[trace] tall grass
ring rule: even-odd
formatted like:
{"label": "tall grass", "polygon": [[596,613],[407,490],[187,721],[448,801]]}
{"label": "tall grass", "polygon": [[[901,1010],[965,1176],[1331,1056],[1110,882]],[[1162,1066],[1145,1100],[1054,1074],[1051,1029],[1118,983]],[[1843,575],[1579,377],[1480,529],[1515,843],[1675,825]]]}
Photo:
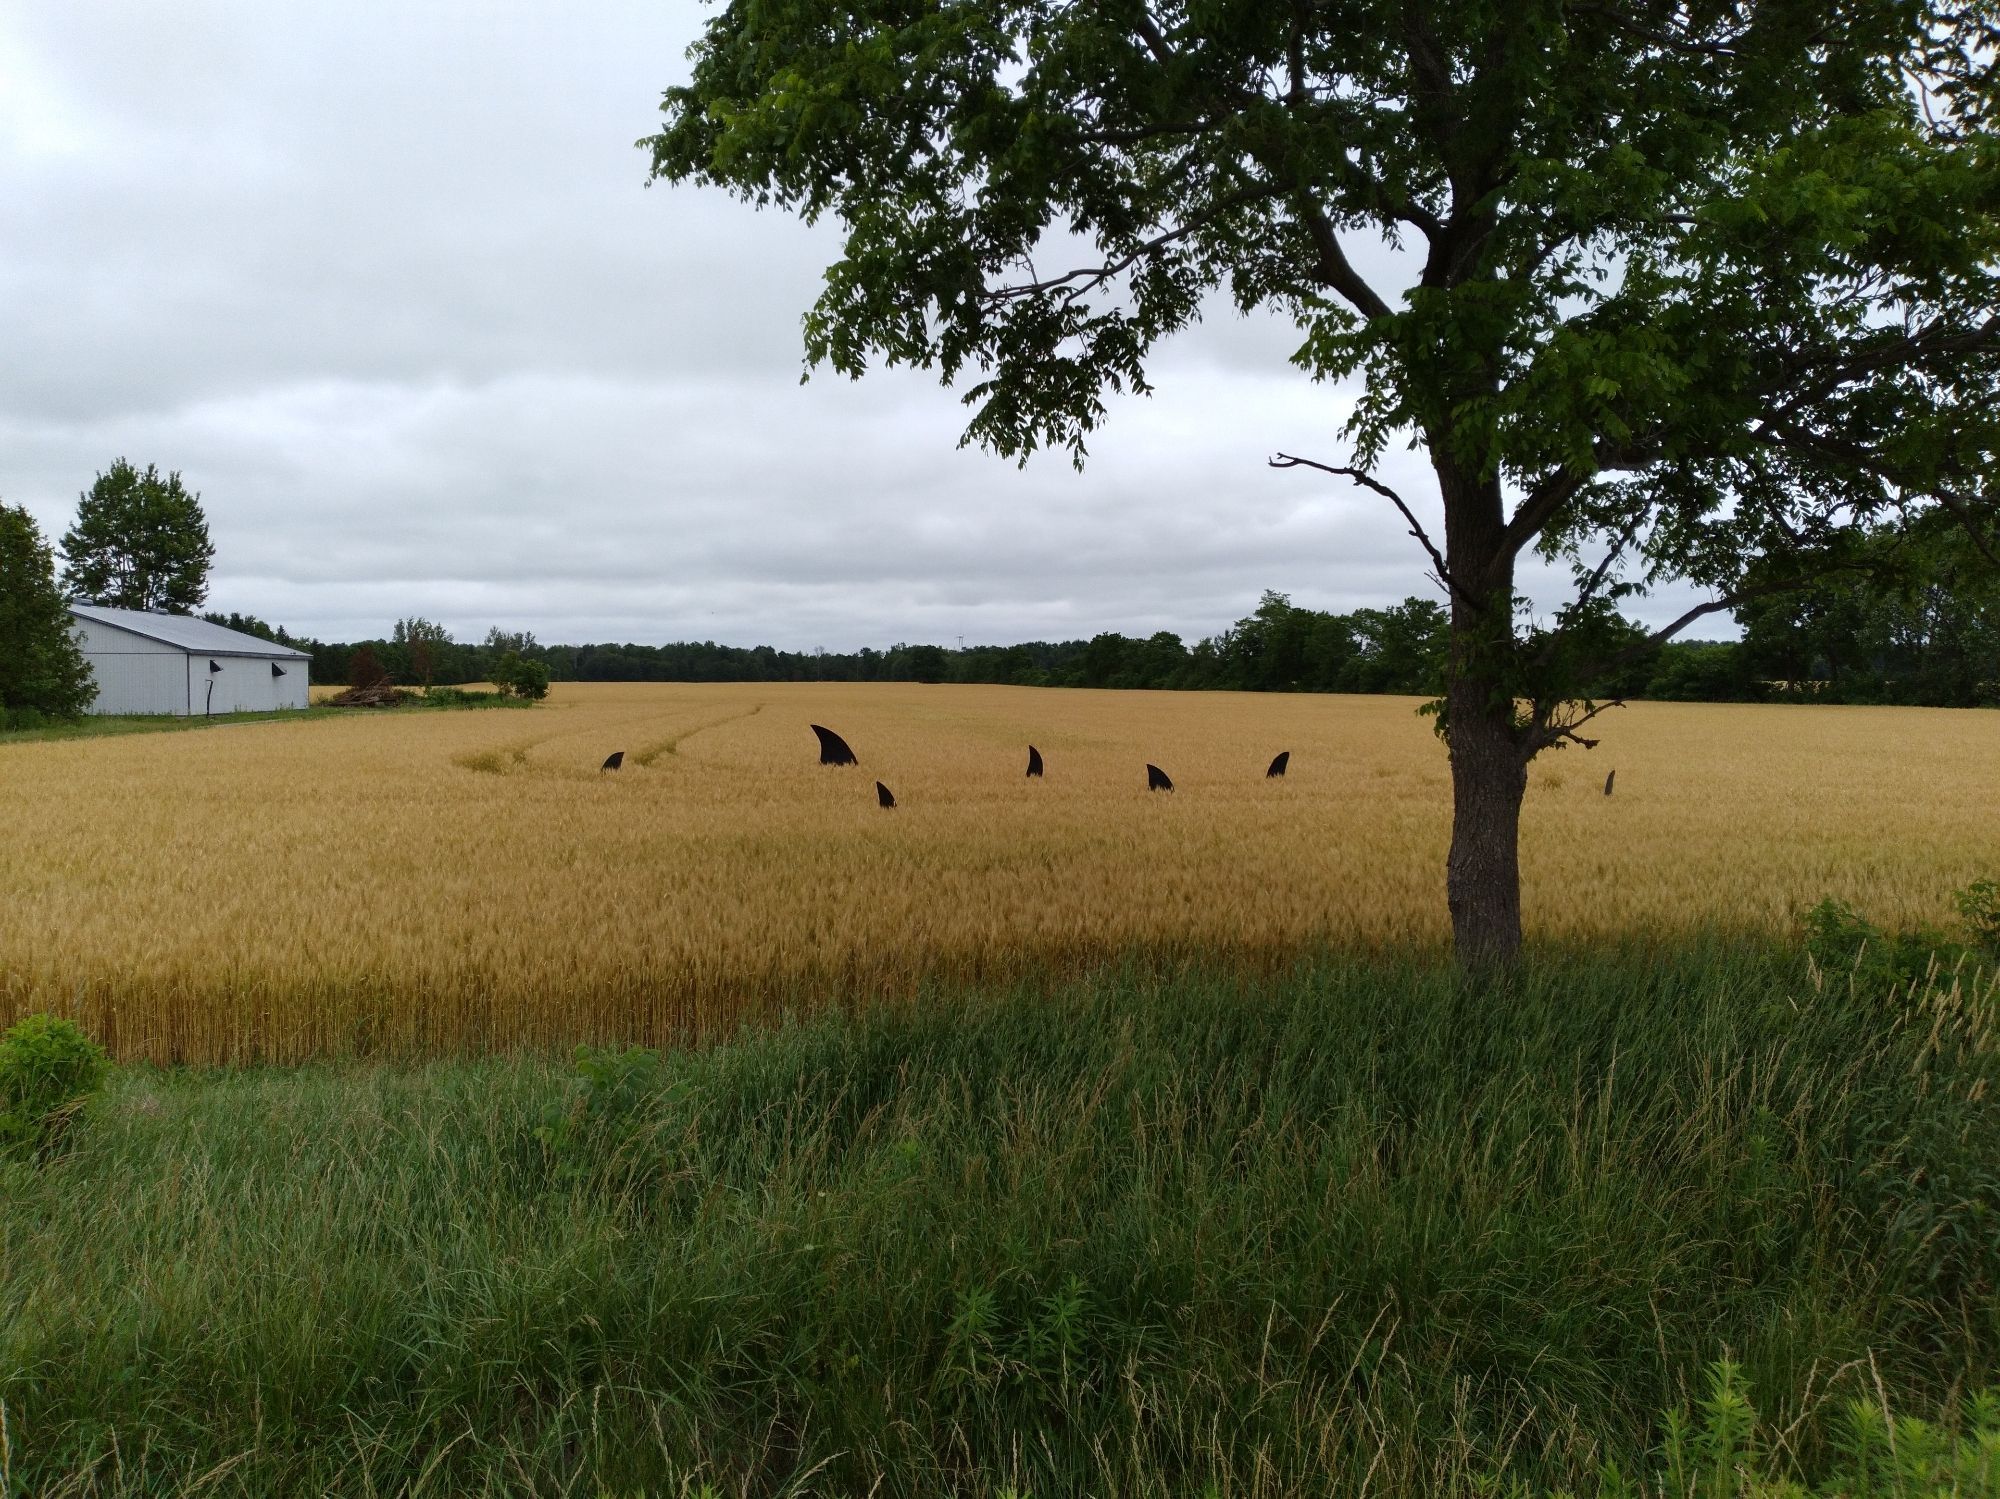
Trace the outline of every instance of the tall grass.
{"label": "tall grass", "polygon": [[1946,1416],[2000,1372],[2000,1066],[1993,999],[1947,983],[1916,997],[1859,996],[1755,949],[1557,959],[1498,989],[1420,965],[1324,962],[1275,977],[1107,975],[1036,994],[935,993],[925,1006],[810,1020],[694,1053],[595,1057],[586,1076],[533,1059],[189,1074],[131,1071],[71,1133],[65,1155],[0,1179],[0,1391],[12,1494],[531,1493],[1288,1495],[1597,1487],[1611,1468],[1652,1490],[1672,1457],[1661,1413],[1708,1397],[1705,1370],[1730,1357],[1769,1434],[1760,1464],[1811,1478],[1840,1461],[1841,1401],[1880,1388],[1915,1415]]}

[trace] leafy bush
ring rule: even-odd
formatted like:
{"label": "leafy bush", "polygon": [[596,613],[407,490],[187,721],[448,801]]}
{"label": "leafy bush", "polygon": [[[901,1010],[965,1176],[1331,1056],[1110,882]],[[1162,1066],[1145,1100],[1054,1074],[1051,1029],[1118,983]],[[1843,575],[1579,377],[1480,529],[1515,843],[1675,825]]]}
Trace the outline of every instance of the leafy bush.
{"label": "leafy bush", "polygon": [[546,697],[550,686],[551,676],[548,666],[540,661],[523,661],[515,673],[512,684],[514,695],[529,700],[540,700]]}
{"label": "leafy bush", "polygon": [[1738,643],[1683,642],[1664,648],[1645,688],[1644,697],[1659,700],[1717,702],[1752,700],[1757,696],[1747,668],[1747,659]]}
{"label": "leafy bush", "polygon": [[441,686],[427,688],[420,701],[427,706],[454,707],[472,707],[505,703],[508,699],[508,694],[498,691],[477,691],[458,686]]}
{"label": "leafy bush", "polygon": [[411,699],[416,706],[428,708],[459,709],[492,708],[515,708],[526,706],[529,700],[500,691],[473,690],[457,686],[440,685],[429,688],[422,695]]}
{"label": "leafy bush", "polygon": [[[1632,1482],[1614,1468],[1605,1473],[1599,1493],[1606,1499],[1632,1499],[1651,1494],[1699,1496],[1703,1499],[1845,1499],[1849,1496],[1894,1496],[1898,1499],[1992,1499],[2000,1494],[2000,1399],[1982,1393],[1969,1399],[1955,1428],[1891,1413],[1882,1399],[1854,1398],[1841,1406],[1835,1439],[1838,1457],[1834,1470],[1809,1489],[1785,1475],[1764,1432],[1741,1367],[1726,1360],[1710,1366],[1708,1391],[1691,1415],[1684,1409],[1667,1413],[1663,1468],[1652,1485]],[[1495,1485],[1496,1492],[1525,1496],[1527,1489]]]}
{"label": "leafy bush", "polygon": [[1957,892],[1954,898],[1962,920],[1976,945],[1989,956],[2000,957],[2000,881],[1982,879]]}
{"label": "leafy bush", "polygon": [[1807,912],[1803,920],[1806,952],[1817,969],[1830,976],[1847,979],[1859,993],[1881,995],[1922,985],[1935,964],[1949,968],[1962,949],[1939,933],[1925,929],[1891,933],[1866,919],[1851,907],[1829,896]]}
{"label": "leafy bush", "polygon": [[1833,897],[1827,897],[1805,914],[1803,921],[1805,950],[1819,972],[1849,979],[1858,993],[1881,995],[1922,985],[1934,969],[1950,970],[1969,957],[2000,957],[2000,881],[1982,880],[1954,893],[1954,900],[1970,940],[1969,944],[1927,927],[1891,933]]}
{"label": "leafy bush", "polygon": [[622,1051],[579,1046],[573,1056],[580,1083],[565,1099],[548,1107],[534,1134],[559,1174],[584,1171],[614,1155],[638,1133],[639,1126],[673,1095],[664,1084],[665,1070],[659,1052],[635,1045]]}
{"label": "leafy bush", "polygon": [[531,701],[546,698],[551,679],[546,663],[521,657],[518,652],[510,650],[502,655],[492,668],[492,679],[503,696],[512,696]]}
{"label": "leafy bush", "polygon": [[22,1019],[0,1038],[0,1145],[47,1146],[81,1101],[98,1088],[109,1066],[105,1053],[73,1022],[39,1013]]}

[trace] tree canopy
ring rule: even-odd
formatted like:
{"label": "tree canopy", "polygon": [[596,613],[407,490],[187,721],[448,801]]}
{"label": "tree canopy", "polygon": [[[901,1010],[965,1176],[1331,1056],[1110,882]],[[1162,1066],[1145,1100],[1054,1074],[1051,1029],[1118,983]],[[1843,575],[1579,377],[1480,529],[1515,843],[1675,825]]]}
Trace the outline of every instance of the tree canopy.
{"label": "tree canopy", "polygon": [[[1345,453],[1274,460],[1358,481],[1401,511],[1451,602],[1451,650],[1440,719],[1452,753],[1455,827],[1446,883],[1460,952],[1477,961],[1509,958],[1520,944],[1518,819],[1529,759],[1566,742],[1602,707],[1583,692],[1643,645],[1610,628],[1617,603],[1671,578],[1693,580],[1713,596],[1655,633],[1662,641],[1702,616],[1860,566],[1866,524],[1889,514],[1940,511],[1991,546],[2000,409],[2000,159],[1992,133],[2000,14],[1989,0],[1716,0],[1433,0],[1115,0],[1084,7],[1053,0],[728,0],[694,46],[692,80],[665,93],[663,129],[645,140],[656,179],[702,181],[842,227],[845,240],[804,327],[808,358],[854,376],[878,362],[926,367],[965,387],[969,439],[1017,457],[1053,445],[1081,460],[1111,391],[1144,391],[1153,347],[1226,298],[1291,319],[1303,375],[1353,388]],[[1514,580],[1529,549],[1570,565],[1573,592],[1538,620],[1526,617]],[[1436,496],[1402,496],[1374,471],[1390,445],[1408,442],[1427,452]],[[1388,245],[1394,273],[1363,273]]]}
{"label": "tree canopy", "polygon": [[55,577],[53,555],[27,510],[0,503],[0,723],[23,713],[70,718],[87,710],[95,695],[93,675],[75,639],[75,626]]}
{"label": "tree canopy", "polygon": [[64,584],[78,597],[112,607],[191,614],[206,598],[208,573],[214,553],[198,494],[188,492],[178,471],[162,477],[152,464],[142,472],[121,456],[80,498],[76,522],[61,540],[65,559]]}

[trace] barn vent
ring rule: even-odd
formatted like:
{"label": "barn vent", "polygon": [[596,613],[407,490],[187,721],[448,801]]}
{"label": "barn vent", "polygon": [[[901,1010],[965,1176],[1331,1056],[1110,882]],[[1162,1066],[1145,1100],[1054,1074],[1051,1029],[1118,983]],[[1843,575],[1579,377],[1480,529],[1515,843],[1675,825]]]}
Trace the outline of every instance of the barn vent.
{"label": "barn vent", "polygon": [[222,672],[223,668],[218,661],[211,659],[208,667],[210,674],[216,674]]}
{"label": "barn vent", "polygon": [[275,662],[271,663],[271,673],[274,678],[280,678],[286,675],[285,669]]}

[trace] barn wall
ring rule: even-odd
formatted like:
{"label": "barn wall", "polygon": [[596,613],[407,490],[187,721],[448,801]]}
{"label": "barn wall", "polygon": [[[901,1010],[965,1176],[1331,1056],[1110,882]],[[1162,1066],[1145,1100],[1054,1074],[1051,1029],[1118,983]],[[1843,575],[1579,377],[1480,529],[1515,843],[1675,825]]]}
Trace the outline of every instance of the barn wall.
{"label": "barn wall", "polygon": [[[285,709],[306,709],[310,701],[309,676],[310,663],[309,659],[292,659],[278,662],[286,674],[283,678],[272,679],[272,690],[278,699],[276,706]],[[269,675],[267,662],[265,674]]]}
{"label": "barn wall", "polygon": [[187,710],[186,677],[183,655],[177,648],[92,621],[76,622],[76,633],[80,647],[93,672],[97,695],[88,711],[94,714],[185,714]]}
{"label": "barn wall", "polygon": [[[282,660],[275,663],[286,672],[282,677],[273,676],[269,658],[198,654],[187,656],[187,691],[195,713],[259,712],[307,706],[307,661]],[[220,672],[209,671],[211,661],[223,668]]]}

